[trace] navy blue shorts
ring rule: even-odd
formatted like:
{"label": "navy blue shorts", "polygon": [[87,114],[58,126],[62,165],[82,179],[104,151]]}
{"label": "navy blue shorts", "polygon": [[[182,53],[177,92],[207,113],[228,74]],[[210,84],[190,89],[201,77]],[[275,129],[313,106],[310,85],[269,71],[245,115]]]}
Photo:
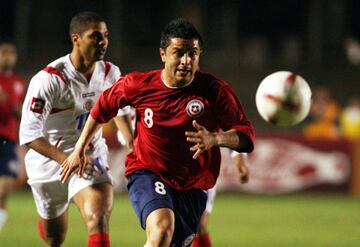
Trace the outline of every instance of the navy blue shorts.
{"label": "navy blue shorts", "polygon": [[14,142],[10,141],[6,138],[0,137],[0,176],[10,176],[16,178],[18,175],[18,170],[19,170],[17,158],[17,154],[16,145]]}
{"label": "navy blue shorts", "polygon": [[135,211],[140,221],[142,228],[146,229],[146,220],[149,214],[153,211],[160,208],[169,208],[173,210],[175,217],[175,228],[172,241],[170,247],[177,247],[190,246],[190,245],[197,231],[200,220],[206,206],[207,195],[203,190],[197,189],[182,191],[180,191],[173,189],[164,182],[161,178],[149,171],[143,169],[135,172],[128,176],[128,186],[129,196]]}

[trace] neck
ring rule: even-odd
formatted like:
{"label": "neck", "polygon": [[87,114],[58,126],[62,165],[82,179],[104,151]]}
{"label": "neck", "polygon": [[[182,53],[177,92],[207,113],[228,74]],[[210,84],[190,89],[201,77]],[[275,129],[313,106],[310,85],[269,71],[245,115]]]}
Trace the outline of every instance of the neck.
{"label": "neck", "polygon": [[0,74],[2,74],[7,76],[13,74],[13,71],[11,69],[1,68],[0,69]]}
{"label": "neck", "polygon": [[70,58],[71,62],[76,70],[84,74],[84,75],[89,74],[91,74],[94,70],[95,66],[95,62],[86,60],[86,59],[75,51],[73,50],[70,55]]}
{"label": "neck", "polygon": [[171,80],[171,78],[166,74],[164,70],[162,70],[161,75],[162,79],[164,83],[165,84],[169,87],[177,87],[177,83]]}

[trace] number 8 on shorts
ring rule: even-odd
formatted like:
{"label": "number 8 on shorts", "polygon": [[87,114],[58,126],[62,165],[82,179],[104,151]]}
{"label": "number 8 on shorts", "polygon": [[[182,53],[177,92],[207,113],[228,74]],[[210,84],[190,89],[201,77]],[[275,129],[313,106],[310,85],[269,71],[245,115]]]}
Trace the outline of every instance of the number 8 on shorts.
{"label": "number 8 on shorts", "polygon": [[159,181],[157,181],[153,184],[155,185],[155,190],[158,194],[165,195],[166,193],[165,187],[163,183]]}

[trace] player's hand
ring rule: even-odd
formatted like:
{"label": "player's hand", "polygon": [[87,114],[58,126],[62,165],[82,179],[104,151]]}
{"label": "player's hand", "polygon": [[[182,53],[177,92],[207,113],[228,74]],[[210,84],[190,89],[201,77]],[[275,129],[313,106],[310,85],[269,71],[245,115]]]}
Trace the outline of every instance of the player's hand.
{"label": "player's hand", "polygon": [[106,172],[104,168],[101,165],[99,161],[99,159],[95,159],[88,157],[82,174],[81,175],[82,178],[87,179],[91,179],[95,177],[103,174]]}
{"label": "player's hand", "polygon": [[117,132],[117,137],[118,141],[121,145],[126,147],[129,153],[133,151],[133,137],[131,133],[132,132],[125,132],[129,134],[127,135],[123,135],[123,134],[119,129]]}
{"label": "player's hand", "polygon": [[64,183],[68,180],[72,173],[77,171],[78,175],[82,175],[85,169],[86,165],[86,157],[83,153],[74,151],[62,162],[61,166],[60,175],[60,179],[62,183]]}
{"label": "player's hand", "polygon": [[235,164],[239,172],[240,178],[240,182],[243,183],[247,183],[249,179],[249,171],[246,162],[246,157],[244,153],[235,153],[237,154],[233,157],[235,161]]}
{"label": "player's hand", "polygon": [[243,184],[248,182],[249,180],[249,173],[248,169],[246,165],[237,165],[240,176],[240,182]]}
{"label": "player's hand", "polygon": [[128,150],[129,153],[133,151],[133,140],[130,140],[126,142],[125,145]]}
{"label": "player's hand", "polygon": [[198,158],[200,154],[216,145],[216,138],[214,133],[210,132],[203,126],[199,124],[195,120],[192,122],[194,127],[197,131],[196,132],[192,131],[187,131],[185,132],[186,140],[189,142],[195,143],[195,145],[190,148],[190,151],[196,152],[193,156],[193,160],[194,159]]}

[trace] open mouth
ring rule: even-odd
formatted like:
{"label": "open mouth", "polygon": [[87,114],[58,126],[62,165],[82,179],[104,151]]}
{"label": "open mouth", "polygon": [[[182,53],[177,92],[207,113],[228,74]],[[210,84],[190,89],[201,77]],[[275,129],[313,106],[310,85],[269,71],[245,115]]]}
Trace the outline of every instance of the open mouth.
{"label": "open mouth", "polygon": [[97,49],[97,54],[101,55],[105,55],[106,51],[106,49],[99,49],[98,51]]}
{"label": "open mouth", "polygon": [[191,69],[177,69],[176,72],[179,72],[181,74],[186,74],[191,73]]}

